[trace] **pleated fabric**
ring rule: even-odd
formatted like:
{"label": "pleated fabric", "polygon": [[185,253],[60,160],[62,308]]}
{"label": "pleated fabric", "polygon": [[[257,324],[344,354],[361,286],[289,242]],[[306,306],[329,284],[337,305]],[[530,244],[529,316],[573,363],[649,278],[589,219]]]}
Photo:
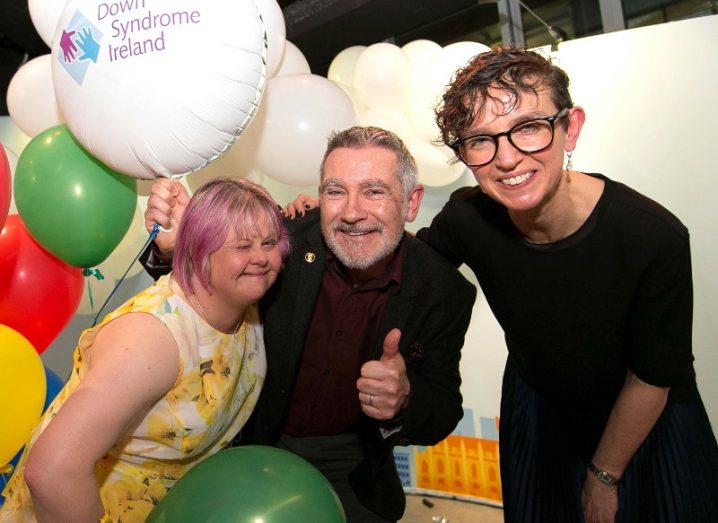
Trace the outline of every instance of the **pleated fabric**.
{"label": "pleated fabric", "polygon": [[[610,407],[579,409],[557,404],[542,397],[523,381],[508,359],[503,380],[500,426],[500,453],[505,521],[527,523],[583,523],[580,498],[588,463],[593,455],[610,412]],[[619,505],[615,523],[718,523],[718,446],[698,391],[694,389],[677,403],[670,398],[660,418],[627,467],[619,487]]]}

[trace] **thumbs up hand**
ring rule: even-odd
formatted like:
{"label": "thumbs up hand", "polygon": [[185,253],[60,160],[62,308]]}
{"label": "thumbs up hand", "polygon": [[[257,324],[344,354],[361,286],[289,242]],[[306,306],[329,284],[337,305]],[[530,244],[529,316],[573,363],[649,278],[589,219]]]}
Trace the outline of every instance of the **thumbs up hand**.
{"label": "thumbs up hand", "polygon": [[378,420],[388,420],[393,418],[403,409],[410,392],[410,383],[406,373],[406,367],[404,359],[399,352],[399,342],[402,332],[398,329],[392,329],[385,338],[383,345],[383,352],[380,359],[366,362],[361,368],[360,377],[357,381],[357,387],[362,410],[367,416]]}

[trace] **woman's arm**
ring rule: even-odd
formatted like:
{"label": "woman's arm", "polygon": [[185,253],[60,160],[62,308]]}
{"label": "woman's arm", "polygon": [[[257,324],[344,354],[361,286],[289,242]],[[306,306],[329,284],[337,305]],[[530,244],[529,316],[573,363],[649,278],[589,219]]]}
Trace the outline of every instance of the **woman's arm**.
{"label": "woman's arm", "polygon": [[[597,468],[605,471],[615,478],[621,477],[634,454],[650,432],[661,414],[666,404],[669,388],[653,386],[643,381],[628,370],[625,383],[617,398],[592,461]],[[600,482],[593,472],[588,471],[582,495],[582,501],[586,523],[603,522],[613,522],[618,507],[617,488]]]}
{"label": "woman's arm", "polygon": [[89,354],[89,370],[74,393],[66,401],[32,447],[25,472],[25,478],[33,500],[35,511],[39,521],[67,522],[96,522],[104,513],[93,471],[95,465],[120,438],[142,419],[154,404],[172,387],[179,370],[178,350],[173,337],[158,319],[148,314],[131,313],[113,320],[99,332]]}

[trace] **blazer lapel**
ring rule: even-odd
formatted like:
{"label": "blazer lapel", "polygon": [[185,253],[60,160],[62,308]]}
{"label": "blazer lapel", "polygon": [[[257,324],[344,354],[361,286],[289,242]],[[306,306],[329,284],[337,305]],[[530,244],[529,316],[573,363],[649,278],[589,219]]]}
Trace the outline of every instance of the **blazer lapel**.
{"label": "blazer lapel", "polygon": [[[398,328],[404,332],[404,328],[412,311],[412,302],[420,293],[417,255],[414,248],[416,239],[405,234],[403,240],[406,244],[399,292],[390,296],[386,306],[385,312],[374,348],[374,356],[376,360],[381,357],[384,338],[391,329]],[[400,343],[400,348],[406,347],[407,340],[402,336]]]}
{"label": "blazer lapel", "polygon": [[301,245],[301,252],[296,252],[296,259],[300,265],[297,272],[299,280],[293,314],[291,334],[289,341],[289,357],[286,365],[293,379],[300,362],[306,337],[314,311],[318,295],[321,289],[326,257],[326,252],[319,225],[306,235],[306,242]]}

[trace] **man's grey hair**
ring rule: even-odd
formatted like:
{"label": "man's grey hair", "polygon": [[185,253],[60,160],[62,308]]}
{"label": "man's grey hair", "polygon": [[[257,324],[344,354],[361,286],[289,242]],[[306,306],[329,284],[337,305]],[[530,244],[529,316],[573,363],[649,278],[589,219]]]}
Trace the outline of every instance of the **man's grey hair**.
{"label": "man's grey hair", "polygon": [[320,174],[320,181],[324,180],[324,167],[327,158],[332,151],[339,148],[346,148],[359,149],[365,147],[380,147],[394,152],[397,157],[397,175],[402,185],[405,201],[407,200],[412,190],[418,183],[417,169],[415,160],[403,142],[395,133],[381,128],[369,126],[365,127],[355,126],[344,130],[333,132],[328,141],[328,145],[321,163]]}

